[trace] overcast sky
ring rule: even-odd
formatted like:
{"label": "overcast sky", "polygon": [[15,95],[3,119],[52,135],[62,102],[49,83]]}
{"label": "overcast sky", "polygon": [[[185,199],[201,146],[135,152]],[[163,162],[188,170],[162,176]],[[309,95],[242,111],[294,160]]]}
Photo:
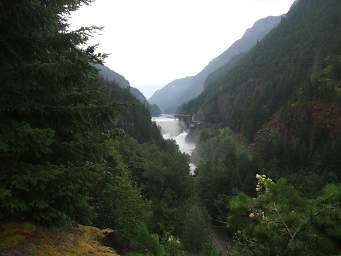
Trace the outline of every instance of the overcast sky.
{"label": "overcast sky", "polygon": [[155,90],[160,88],[173,80],[198,73],[206,66],[208,62],[228,48],[231,44],[242,36],[246,29],[252,26],[254,22],[261,18],[272,15],[280,15],[287,12],[294,0],[96,0],[92,5],[83,7],[72,15],[73,28],[90,25],[104,26],[101,35],[97,35],[91,42],[100,44],[99,51],[111,54],[106,60],[107,66],[126,77],[130,82],[132,86],[136,87],[144,93],[146,97],[150,97]]}

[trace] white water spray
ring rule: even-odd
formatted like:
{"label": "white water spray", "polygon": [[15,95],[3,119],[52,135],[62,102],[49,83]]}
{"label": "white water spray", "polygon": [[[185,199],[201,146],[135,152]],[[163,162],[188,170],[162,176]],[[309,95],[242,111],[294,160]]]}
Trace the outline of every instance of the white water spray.
{"label": "white water spray", "polygon": [[[187,141],[186,138],[188,134],[180,120],[177,119],[170,115],[163,115],[159,117],[153,117],[152,119],[161,129],[162,136],[166,139],[171,139],[175,140],[175,141],[179,147],[180,151],[187,154],[191,156],[191,155],[195,148],[195,144]],[[195,172],[196,166],[192,163],[190,163],[190,168],[192,176]]]}

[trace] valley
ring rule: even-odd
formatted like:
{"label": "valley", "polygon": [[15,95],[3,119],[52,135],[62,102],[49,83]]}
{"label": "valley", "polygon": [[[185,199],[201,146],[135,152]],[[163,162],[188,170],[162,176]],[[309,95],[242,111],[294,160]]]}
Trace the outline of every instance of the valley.
{"label": "valley", "polygon": [[[177,79],[160,88],[148,99],[143,95],[141,87],[110,68],[115,59],[123,61],[120,53],[113,56],[101,52],[98,44],[92,45],[94,37],[107,46],[115,48],[125,38],[125,46],[131,50],[121,65],[141,80],[150,72],[155,76],[174,71],[166,68],[170,61],[156,48],[148,52],[150,42],[164,42],[163,54],[195,36],[187,31],[184,38],[176,38],[167,45],[161,36],[171,33],[182,13],[168,13],[172,5],[177,11],[189,6],[172,1],[171,5],[156,5],[151,8],[148,1],[129,9],[119,9],[120,1],[111,2],[103,1],[94,6],[91,0],[35,1],[0,1],[0,162],[0,256],[73,255],[171,256],[340,256],[341,246],[341,0],[304,0],[288,1],[288,13],[258,19],[262,12],[255,7],[271,3],[246,0],[255,13],[254,25],[198,73]],[[118,26],[115,40],[99,27],[84,24],[75,30],[69,16],[84,7],[91,11],[87,19],[97,15],[109,24]],[[208,43],[214,41],[206,34],[216,28],[208,26],[194,27]],[[197,2],[180,25],[198,25],[194,20]],[[156,57],[158,69],[146,72],[145,66],[151,65],[149,57]],[[138,51],[148,53],[148,58],[131,61],[131,56]],[[128,40],[137,26],[137,42]],[[161,11],[141,18],[140,14],[150,10]],[[205,7],[220,13],[211,2]],[[123,13],[118,24],[113,21],[119,13]],[[167,17],[171,17],[166,27],[161,27]],[[233,9],[236,2],[225,3]],[[117,7],[115,16],[109,6]],[[205,21],[209,23],[209,13],[205,13]],[[148,25],[139,26],[147,19]]]}

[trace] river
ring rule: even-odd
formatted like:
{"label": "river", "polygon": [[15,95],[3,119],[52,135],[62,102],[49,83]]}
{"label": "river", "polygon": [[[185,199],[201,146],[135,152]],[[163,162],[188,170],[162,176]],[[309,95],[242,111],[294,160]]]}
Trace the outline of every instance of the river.
{"label": "river", "polygon": [[[186,139],[188,132],[183,124],[177,119],[170,115],[163,115],[159,117],[153,117],[152,120],[160,127],[162,135],[165,139],[172,139],[176,142],[179,147],[180,151],[189,155],[191,155],[194,150],[196,146],[194,143],[189,143]],[[212,243],[215,248],[221,253],[219,254],[223,256],[227,255],[228,241],[226,234],[218,227],[213,226],[210,223],[208,229],[212,239]],[[189,164],[190,170],[190,174],[195,175],[196,166],[192,163]]]}
{"label": "river", "polygon": [[[191,156],[191,155],[195,148],[195,144],[187,141],[186,138],[188,134],[188,132],[185,128],[181,121],[175,118],[171,115],[162,115],[159,117],[153,117],[152,120],[153,121],[160,127],[162,135],[165,139],[171,139],[175,141],[179,147],[180,151],[187,154]],[[190,163],[190,170],[192,175],[194,175],[195,174],[196,166],[192,163]]]}

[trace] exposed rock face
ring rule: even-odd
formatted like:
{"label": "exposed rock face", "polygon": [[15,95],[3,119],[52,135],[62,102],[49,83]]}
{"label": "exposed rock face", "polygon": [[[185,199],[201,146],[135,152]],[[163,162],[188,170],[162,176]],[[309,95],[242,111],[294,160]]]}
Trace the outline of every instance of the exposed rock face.
{"label": "exposed rock face", "polygon": [[103,239],[103,245],[113,248],[116,251],[121,254],[122,253],[127,251],[130,247],[130,243],[129,241],[124,235],[117,231],[113,231],[106,235]]}

